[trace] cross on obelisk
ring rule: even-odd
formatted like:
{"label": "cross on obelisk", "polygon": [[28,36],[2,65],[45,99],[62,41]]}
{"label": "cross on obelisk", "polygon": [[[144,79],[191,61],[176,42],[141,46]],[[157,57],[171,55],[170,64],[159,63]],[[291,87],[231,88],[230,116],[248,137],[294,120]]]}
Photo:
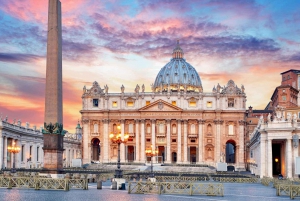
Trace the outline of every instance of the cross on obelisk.
{"label": "cross on obelisk", "polygon": [[46,74],[46,81],[45,104],[44,127],[43,131],[44,137],[44,169],[48,170],[52,173],[60,173],[63,168],[63,139],[65,132],[63,129],[62,104],[62,39],[61,16],[61,2],[58,0],[49,0],[48,21],[47,55]]}

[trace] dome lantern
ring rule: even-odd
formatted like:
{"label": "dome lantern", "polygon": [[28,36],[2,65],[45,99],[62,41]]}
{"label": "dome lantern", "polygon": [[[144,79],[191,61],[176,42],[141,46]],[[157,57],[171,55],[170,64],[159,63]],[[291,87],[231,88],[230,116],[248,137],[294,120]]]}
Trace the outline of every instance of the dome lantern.
{"label": "dome lantern", "polygon": [[177,40],[177,46],[174,48],[173,53],[173,59],[182,59],[184,54],[183,51],[179,45],[179,40]]}

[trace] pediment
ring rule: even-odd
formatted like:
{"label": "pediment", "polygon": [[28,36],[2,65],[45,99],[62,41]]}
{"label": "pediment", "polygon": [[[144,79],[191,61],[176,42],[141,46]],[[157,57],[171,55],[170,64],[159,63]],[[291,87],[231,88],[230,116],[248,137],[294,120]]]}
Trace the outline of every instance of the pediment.
{"label": "pediment", "polygon": [[139,109],[139,111],[155,111],[159,112],[164,111],[174,111],[175,113],[175,111],[179,112],[177,111],[181,111],[183,110],[179,107],[173,105],[167,102],[160,99],[152,103],[150,103],[150,104]]}

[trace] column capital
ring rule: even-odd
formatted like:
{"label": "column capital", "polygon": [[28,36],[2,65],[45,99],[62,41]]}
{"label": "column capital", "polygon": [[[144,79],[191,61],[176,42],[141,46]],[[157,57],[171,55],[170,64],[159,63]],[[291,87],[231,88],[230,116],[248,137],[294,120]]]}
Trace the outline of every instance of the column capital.
{"label": "column capital", "polygon": [[199,119],[198,120],[199,125],[200,124],[204,124],[206,121],[207,120]]}
{"label": "column capital", "polygon": [[145,123],[145,119],[140,119],[140,123]]}
{"label": "column capital", "polygon": [[139,119],[135,119],[135,123],[137,124],[142,120]]}
{"label": "column capital", "polygon": [[182,119],[175,119],[179,122],[177,123],[181,123],[182,121]]}
{"label": "column capital", "polygon": [[150,119],[151,122],[154,123],[156,122],[156,119]]}
{"label": "column capital", "polygon": [[225,121],[220,119],[219,119],[215,119],[214,122],[216,124],[221,124]]}
{"label": "column capital", "polygon": [[246,122],[247,121],[241,120],[238,121],[240,126],[244,126]]}
{"label": "column capital", "polygon": [[84,119],[83,118],[82,123],[85,124],[89,123],[89,119]]}
{"label": "column capital", "polygon": [[166,119],[166,122],[169,123],[171,122],[171,119]]}
{"label": "column capital", "polygon": [[125,122],[125,119],[121,119],[120,122],[122,124],[126,123]]}
{"label": "column capital", "polygon": [[187,124],[188,121],[189,120],[185,119],[183,120],[184,124]]}
{"label": "column capital", "polygon": [[108,119],[102,119],[102,122],[105,123],[109,123],[111,121]]}

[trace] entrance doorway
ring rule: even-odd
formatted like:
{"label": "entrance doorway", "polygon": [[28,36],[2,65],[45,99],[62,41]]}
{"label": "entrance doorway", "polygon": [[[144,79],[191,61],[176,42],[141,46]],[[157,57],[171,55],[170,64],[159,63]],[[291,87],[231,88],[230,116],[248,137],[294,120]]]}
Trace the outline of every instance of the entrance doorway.
{"label": "entrance doorway", "polygon": [[158,163],[164,163],[165,159],[165,147],[163,146],[158,146],[158,156],[161,156],[159,157],[158,158]]}
{"label": "entrance doorway", "polygon": [[282,161],[281,156],[281,151],[282,147],[281,144],[272,144],[272,160],[273,166],[272,164],[273,168],[273,175],[276,175],[281,174],[281,165]]}
{"label": "entrance doorway", "polygon": [[197,148],[195,147],[190,147],[190,158],[189,159],[190,163],[196,163],[196,157],[197,153],[195,152],[197,152]]}
{"label": "entrance doorway", "polygon": [[95,161],[99,161],[100,149],[100,140],[97,138],[93,138],[91,144],[92,142],[92,160]]}
{"label": "entrance doorway", "polygon": [[176,163],[177,161],[177,153],[176,152],[172,152],[172,163]]}
{"label": "entrance doorway", "polygon": [[135,156],[134,150],[134,146],[128,146],[127,151],[127,161],[129,162],[133,162],[134,160],[134,154]]}
{"label": "entrance doorway", "polygon": [[226,163],[235,163],[235,151],[236,145],[235,141],[231,140],[229,140],[228,142],[227,140],[226,147]]}

